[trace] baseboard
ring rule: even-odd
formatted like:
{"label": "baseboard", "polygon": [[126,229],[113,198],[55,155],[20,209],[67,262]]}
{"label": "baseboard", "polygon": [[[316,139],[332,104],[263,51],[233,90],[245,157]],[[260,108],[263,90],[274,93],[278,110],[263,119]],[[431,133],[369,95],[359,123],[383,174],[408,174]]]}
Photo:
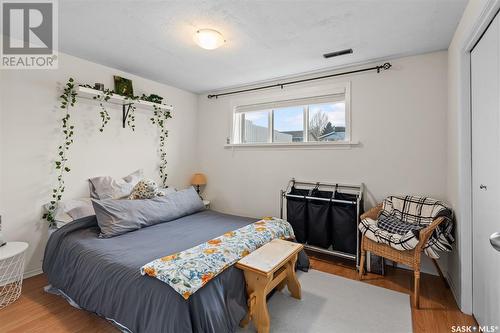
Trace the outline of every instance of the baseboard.
{"label": "baseboard", "polygon": [[460,310],[463,312],[462,309],[460,299],[458,296],[456,285],[455,286],[454,281],[449,274],[449,272],[445,272],[445,278],[447,281],[453,296]]}
{"label": "baseboard", "polygon": [[23,277],[23,279],[26,279],[43,273],[42,267],[40,267],[29,271],[25,271]]}
{"label": "baseboard", "polygon": [[[429,269],[428,267],[421,267],[421,273],[424,273],[435,276],[439,276],[439,274],[437,272],[437,271]],[[398,268],[406,270],[413,271],[413,269],[405,265],[401,264],[398,263],[396,266]]]}

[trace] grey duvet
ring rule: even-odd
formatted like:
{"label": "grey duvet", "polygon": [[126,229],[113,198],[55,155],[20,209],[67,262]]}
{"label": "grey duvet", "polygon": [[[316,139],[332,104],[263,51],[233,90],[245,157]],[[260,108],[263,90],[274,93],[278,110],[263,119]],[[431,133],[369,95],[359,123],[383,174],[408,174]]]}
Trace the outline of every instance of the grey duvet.
{"label": "grey duvet", "polygon": [[231,266],[186,300],[168,285],[157,279],[140,275],[140,266],[157,258],[195,246],[208,240],[256,221],[256,219],[228,215],[206,210],[173,221],[159,224],[111,238],[98,238],[99,230],[95,216],[85,218],[72,222],[53,233],[48,242],[44,256],[43,269],[51,285],[65,293],[82,308],[119,323],[135,333],[144,332],[152,333],[157,332],[234,332],[247,309],[243,273]]}

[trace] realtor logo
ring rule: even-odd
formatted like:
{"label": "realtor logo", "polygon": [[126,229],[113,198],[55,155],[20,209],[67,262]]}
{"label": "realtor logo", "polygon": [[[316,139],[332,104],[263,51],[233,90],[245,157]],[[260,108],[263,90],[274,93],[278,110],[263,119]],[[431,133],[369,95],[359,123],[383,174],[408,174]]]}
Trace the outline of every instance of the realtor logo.
{"label": "realtor logo", "polygon": [[29,2],[9,0],[1,0],[2,33],[1,68],[6,69],[53,69],[57,68],[57,16],[55,0],[32,0]]}

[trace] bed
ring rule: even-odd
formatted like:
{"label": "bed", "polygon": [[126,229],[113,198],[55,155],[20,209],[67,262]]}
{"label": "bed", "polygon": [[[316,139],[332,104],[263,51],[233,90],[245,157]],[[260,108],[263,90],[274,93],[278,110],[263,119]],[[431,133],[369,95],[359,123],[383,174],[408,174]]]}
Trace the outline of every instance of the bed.
{"label": "bed", "polygon": [[[60,292],[84,309],[93,312],[118,324],[124,331],[137,332],[234,332],[247,311],[243,272],[231,266],[186,300],[168,285],[157,279],[140,275],[140,267],[150,261],[165,255],[185,250],[218,236],[257,221],[257,219],[229,215],[207,210],[203,211],[168,222],[158,224],[111,238],[99,238],[99,229],[95,215],[72,222],[53,233],[48,242],[44,258],[43,269],[47,276],[52,289]],[[301,264],[307,258],[302,254]]]}

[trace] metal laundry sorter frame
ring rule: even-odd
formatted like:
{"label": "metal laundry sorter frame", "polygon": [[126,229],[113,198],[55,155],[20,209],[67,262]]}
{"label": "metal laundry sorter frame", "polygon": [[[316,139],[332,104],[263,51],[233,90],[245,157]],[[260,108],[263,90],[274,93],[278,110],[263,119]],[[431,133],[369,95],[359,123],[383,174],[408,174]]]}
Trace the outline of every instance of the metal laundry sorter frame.
{"label": "metal laundry sorter frame", "polygon": [[[357,226],[362,209],[364,188],[364,184],[356,185],[352,185],[336,183],[301,181],[292,178],[288,183],[286,188],[280,191],[280,217],[283,218],[286,208],[285,201],[289,198],[294,198],[298,199],[326,201],[334,203],[339,203],[343,204],[356,205],[356,219],[355,223],[356,241],[356,253],[354,254],[344,252],[328,248],[324,248],[305,243],[304,246],[306,249],[355,261],[357,269],[359,266],[360,234]],[[314,189],[331,190],[333,194],[331,198],[325,198],[306,195],[299,195],[289,194],[289,193],[293,186],[305,187],[305,189],[313,190]],[[334,196],[336,191],[340,193],[354,195],[356,196],[356,201],[335,199]]]}

